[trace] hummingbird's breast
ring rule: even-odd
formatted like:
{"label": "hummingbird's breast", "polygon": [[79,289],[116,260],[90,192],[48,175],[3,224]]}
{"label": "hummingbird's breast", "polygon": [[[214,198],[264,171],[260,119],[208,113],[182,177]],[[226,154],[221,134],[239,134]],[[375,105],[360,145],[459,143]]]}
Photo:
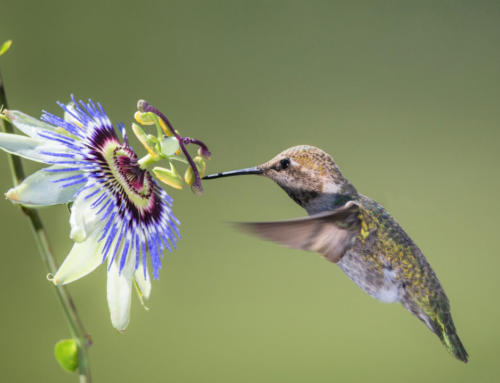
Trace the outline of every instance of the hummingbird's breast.
{"label": "hummingbird's breast", "polygon": [[389,267],[381,266],[379,262],[374,261],[370,258],[355,250],[349,250],[337,264],[344,273],[364,291],[373,297],[381,301],[388,303],[399,301],[401,286],[397,278],[396,272]]}
{"label": "hummingbird's breast", "polygon": [[351,279],[363,290],[374,298],[387,303],[398,301],[405,298],[407,288],[420,295],[425,293],[428,278],[434,278],[426,270],[428,265],[420,251],[406,233],[381,205],[365,197],[361,197],[358,201],[361,205],[360,213],[361,229],[354,241],[352,246],[337,264],[346,275]]}

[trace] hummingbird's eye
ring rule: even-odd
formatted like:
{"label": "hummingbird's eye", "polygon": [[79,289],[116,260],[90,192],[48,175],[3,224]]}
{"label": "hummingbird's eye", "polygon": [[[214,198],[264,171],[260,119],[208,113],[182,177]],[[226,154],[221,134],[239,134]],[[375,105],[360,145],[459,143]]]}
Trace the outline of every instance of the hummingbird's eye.
{"label": "hummingbird's eye", "polygon": [[290,164],[290,160],[286,158],[280,161],[281,170],[286,169],[288,168]]}

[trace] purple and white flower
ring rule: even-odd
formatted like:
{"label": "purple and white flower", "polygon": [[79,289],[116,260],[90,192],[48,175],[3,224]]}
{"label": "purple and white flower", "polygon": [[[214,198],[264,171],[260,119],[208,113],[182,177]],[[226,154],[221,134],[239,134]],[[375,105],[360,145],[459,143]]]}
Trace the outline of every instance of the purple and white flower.
{"label": "purple and white flower", "polygon": [[137,283],[139,294],[147,299],[151,291],[151,280],[148,269],[152,268],[153,278],[158,279],[164,249],[171,251],[179,237],[178,222],[171,210],[172,198],[160,187],[148,171],[140,166],[138,159],[128,142],[123,124],[117,125],[121,138],[99,103],[95,104],[90,100],[87,104],[74,102],[68,106],[59,104],[66,114],[64,119],[44,111],[41,121],[18,111],[4,111],[11,124],[27,135],[0,133],[0,149],[25,158],[50,165],[26,178],[21,184],[6,193],[7,198],[16,203],[32,207],[72,203],[70,219],[71,231],[70,236],[75,242],[70,252],[52,279],[54,284],[67,284],[84,276],[106,261],[108,270],[107,296],[113,327],[123,331],[129,323],[131,293],[133,282]]}

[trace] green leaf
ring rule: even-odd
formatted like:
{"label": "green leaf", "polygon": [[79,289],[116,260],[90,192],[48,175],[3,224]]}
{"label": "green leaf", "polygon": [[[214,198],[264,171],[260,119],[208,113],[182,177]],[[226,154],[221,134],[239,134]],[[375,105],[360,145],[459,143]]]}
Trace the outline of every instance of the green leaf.
{"label": "green leaf", "polygon": [[12,44],[12,40],[8,40],[4,42],[0,48],[0,56],[7,52],[11,46]]}
{"label": "green leaf", "polygon": [[55,346],[55,357],[58,362],[62,368],[70,372],[76,371],[78,367],[78,347],[77,342],[73,339],[65,339],[59,341]]}

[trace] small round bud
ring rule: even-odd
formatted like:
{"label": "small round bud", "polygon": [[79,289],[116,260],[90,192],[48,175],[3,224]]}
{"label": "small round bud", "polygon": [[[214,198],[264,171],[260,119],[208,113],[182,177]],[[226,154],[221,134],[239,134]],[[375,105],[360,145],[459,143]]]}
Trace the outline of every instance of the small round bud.
{"label": "small round bud", "polygon": [[55,346],[55,357],[61,367],[69,372],[73,372],[77,370],[78,366],[78,346],[77,342],[73,339],[65,339],[59,341]]}

